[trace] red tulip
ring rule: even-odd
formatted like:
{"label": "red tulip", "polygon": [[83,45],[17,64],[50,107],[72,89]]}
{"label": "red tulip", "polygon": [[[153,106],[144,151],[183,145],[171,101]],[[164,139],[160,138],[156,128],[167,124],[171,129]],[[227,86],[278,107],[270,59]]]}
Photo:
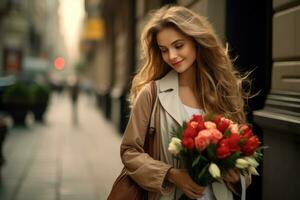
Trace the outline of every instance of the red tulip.
{"label": "red tulip", "polygon": [[258,138],[257,136],[253,136],[251,137],[247,140],[246,140],[242,149],[242,152],[247,156],[253,155],[256,150],[260,144],[261,143]]}
{"label": "red tulip", "polygon": [[194,141],[192,138],[188,137],[184,137],[182,143],[183,147],[184,147],[190,150],[194,149],[195,146]]}

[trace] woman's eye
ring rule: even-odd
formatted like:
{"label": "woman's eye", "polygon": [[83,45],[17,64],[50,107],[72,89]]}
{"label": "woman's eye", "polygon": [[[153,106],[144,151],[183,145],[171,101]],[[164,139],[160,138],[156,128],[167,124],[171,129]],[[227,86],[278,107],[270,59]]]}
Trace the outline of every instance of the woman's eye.
{"label": "woman's eye", "polygon": [[175,45],[176,50],[177,49],[181,49],[179,48],[183,47],[183,44],[179,44]]}

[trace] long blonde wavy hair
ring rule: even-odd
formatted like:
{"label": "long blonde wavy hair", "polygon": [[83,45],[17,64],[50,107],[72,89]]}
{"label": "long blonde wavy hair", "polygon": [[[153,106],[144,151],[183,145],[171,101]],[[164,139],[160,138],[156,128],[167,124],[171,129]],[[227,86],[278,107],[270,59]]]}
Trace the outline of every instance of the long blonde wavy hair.
{"label": "long blonde wavy hair", "polygon": [[139,69],[132,82],[129,99],[131,106],[135,101],[136,97],[143,86],[151,81],[159,79],[166,75],[172,69],[163,60],[156,38],[158,32],[165,27],[173,27],[188,37],[192,38],[195,42],[197,47],[196,69],[196,82],[199,102],[203,107],[204,111],[209,112],[214,112],[219,113],[238,122],[242,123],[246,122],[244,108],[244,100],[246,97],[242,89],[242,85],[243,79],[237,71],[235,70],[227,50],[222,44],[216,35],[213,29],[205,17],[199,15],[184,7],[178,6],[165,6],[153,12],[141,35],[142,55],[143,64]]}

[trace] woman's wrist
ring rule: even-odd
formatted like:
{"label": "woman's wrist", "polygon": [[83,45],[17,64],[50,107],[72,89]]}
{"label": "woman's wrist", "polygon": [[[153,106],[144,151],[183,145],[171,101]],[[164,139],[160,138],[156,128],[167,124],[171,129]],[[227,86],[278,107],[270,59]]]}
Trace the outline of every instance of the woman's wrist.
{"label": "woman's wrist", "polygon": [[175,175],[176,169],[172,167],[168,170],[166,177],[167,181],[172,182],[170,183],[175,183]]}

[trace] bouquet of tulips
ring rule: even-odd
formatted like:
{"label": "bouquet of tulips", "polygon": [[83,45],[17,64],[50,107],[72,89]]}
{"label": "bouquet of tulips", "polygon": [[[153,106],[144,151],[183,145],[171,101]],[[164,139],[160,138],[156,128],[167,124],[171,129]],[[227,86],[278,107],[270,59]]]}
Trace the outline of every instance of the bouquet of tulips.
{"label": "bouquet of tulips", "polygon": [[174,130],[175,137],[172,138],[168,149],[176,158],[184,160],[185,166],[188,170],[189,173],[196,183],[202,186],[205,186],[221,178],[221,174],[227,170],[232,168],[236,168],[240,169],[242,174],[246,172],[255,175],[259,175],[256,169],[262,157],[260,142],[258,137],[254,135],[252,130],[249,125],[236,123],[220,115],[211,113],[204,115],[193,115],[192,119],[184,123],[178,130]]}

